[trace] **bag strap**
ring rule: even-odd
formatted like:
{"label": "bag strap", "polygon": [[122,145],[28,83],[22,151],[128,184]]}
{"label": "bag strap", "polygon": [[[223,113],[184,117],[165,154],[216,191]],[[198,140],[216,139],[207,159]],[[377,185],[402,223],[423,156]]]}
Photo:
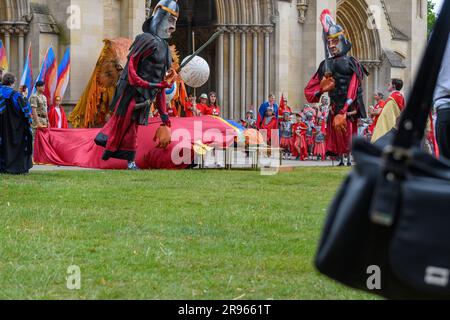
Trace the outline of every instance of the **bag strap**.
{"label": "bag strap", "polygon": [[447,96],[439,97],[435,100],[449,99],[450,99],[450,95],[445,95]]}
{"label": "bag strap", "polygon": [[[393,143],[385,152],[390,153],[397,152],[396,160],[400,157],[406,156],[409,150],[416,141],[421,141],[424,135],[428,116],[433,106],[433,97],[450,33],[450,0],[445,0],[429,42],[411,94],[406,107],[401,116],[399,126],[398,132],[394,138]],[[450,61],[446,61],[443,63],[450,63]]]}

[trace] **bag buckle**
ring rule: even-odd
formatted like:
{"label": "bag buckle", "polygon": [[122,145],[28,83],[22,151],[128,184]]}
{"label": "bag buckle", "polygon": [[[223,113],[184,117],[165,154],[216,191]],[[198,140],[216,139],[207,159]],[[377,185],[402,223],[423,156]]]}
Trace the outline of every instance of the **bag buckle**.
{"label": "bag buckle", "polygon": [[411,150],[412,149],[408,149],[400,147],[396,147],[392,145],[388,145],[383,151],[382,157],[384,161],[384,172],[385,176],[388,181],[393,181],[395,178],[402,179],[405,177],[405,171],[411,162],[413,158],[413,154]]}
{"label": "bag buckle", "polygon": [[395,216],[397,209],[397,204],[400,197],[401,182],[405,177],[405,172],[408,165],[412,159],[413,155],[410,149],[403,148],[390,145],[383,150],[383,157],[384,163],[382,167],[381,175],[378,179],[373,198],[378,200],[372,205],[370,219],[374,223],[385,227],[389,227],[394,224]]}
{"label": "bag buckle", "polygon": [[387,213],[384,213],[379,211],[375,211],[371,214],[370,218],[373,223],[387,227],[389,227],[393,225],[394,221],[394,219],[392,215]]}
{"label": "bag buckle", "polygon": [[384,148],[383,153],[383,158],[388,161],[392,159],[397,162],[407,162],[413,157],[411,149],[407,148],[398,147],[391,145],[389,145]]}

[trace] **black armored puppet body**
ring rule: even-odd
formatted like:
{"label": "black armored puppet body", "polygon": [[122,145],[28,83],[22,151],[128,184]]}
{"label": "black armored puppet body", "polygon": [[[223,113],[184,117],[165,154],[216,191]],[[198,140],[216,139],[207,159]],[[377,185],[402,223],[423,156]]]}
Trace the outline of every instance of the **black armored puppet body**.
{"label": "black armored puppet body", "polygon": [[143,24],[143,33],[137,36],[130,50],[127,63],[122,73],[118,83],[113,101],[110,107],[114,114],[95,139],[96,144],[105,148],[102,160],[107,160],[111,158],[128,160],[128,168],[132,170],[138,169],[135,162],[136,151],[137,131],[139,125],[147,125],[151,106],[153,102],[160,113],[162,124],[156,134],[155,138],[159,143],[159,147],[166,148],[171,138],[169,117],[166,110],[166,101],[165,90],[173,85],[165,81],[171,66],[171,55],[167,41],[175,30],[179,12],[178,2],[171,0],[161,0],[156,6],[152,16]]}
{"label": "black armored puppet body", "polygon": [[345,30],[339,25],[334,22],[329,10],[323,10],[321,17],[321,21],[324,30],[323,34],[325,49],[325,59],[320,65],[317,71],[311,79],[305,89],[305,96],[308,102],[317,104],[324,93],[328,93],[330,100],[330,111],[327,123],[326,134],[326,153],[331,156],[336,156],[340,158],[340,166],[344,165],[344,155],[348,155],[348,165],[351,165],[350,158],[350,151],[352,136],[357,133],[357,122],[358,118],[367,118],[366,111],[363,99],[363,95],[362,82],[368,73],[358,60],[348,54],[352,46],[350,42],[345,36]]}

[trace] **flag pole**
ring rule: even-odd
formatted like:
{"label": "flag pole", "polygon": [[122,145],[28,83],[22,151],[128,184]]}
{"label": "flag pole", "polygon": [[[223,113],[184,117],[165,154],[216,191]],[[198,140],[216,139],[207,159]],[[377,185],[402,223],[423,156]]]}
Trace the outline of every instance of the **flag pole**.
{"label": "flag pole", "polygon": [[[195,31],[192,31],[192,46],[193,50],[192,52],[194,55],[195,51]],[[194,97],[198,96],[197,95],[196,92],[196,88],[194,88]]]}

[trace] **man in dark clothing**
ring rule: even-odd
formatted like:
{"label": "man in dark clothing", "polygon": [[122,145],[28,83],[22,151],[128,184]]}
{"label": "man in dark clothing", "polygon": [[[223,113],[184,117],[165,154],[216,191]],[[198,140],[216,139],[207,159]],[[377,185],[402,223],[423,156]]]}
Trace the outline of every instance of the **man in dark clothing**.
{"label": "man in dark clothing", "polygon": [[450,159],[450,41],[448,41],[447,47],[443,61],[438,81],[436,87],[434,98],[434,103],[437,113],[436,132],[436,136],[440,153],[441,156]]}
{"label": "man in dark clothing", "polygon": [[27,174],[32,166],[32,143],[31,120],[31,111],[23,95],[13,89],[16,79],[14,75],[10,73],[3,74],[2,84],[0,84],[0,173],[17,174]]}

